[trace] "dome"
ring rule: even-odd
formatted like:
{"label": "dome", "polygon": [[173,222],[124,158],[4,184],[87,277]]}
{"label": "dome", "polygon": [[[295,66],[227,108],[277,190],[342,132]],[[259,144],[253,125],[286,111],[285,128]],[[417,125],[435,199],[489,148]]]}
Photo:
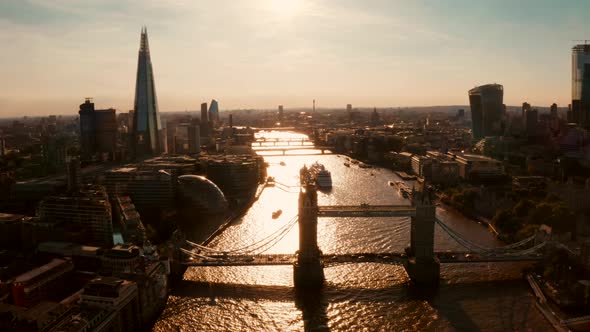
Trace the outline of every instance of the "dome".
{"label": "dome", "polygon": [[191,210],[195,215],[216,215],[223,214],[227,211],[228,203],[223,193],[213,182],[202,176],[194,175],[183,175],[178,177],[178,189],[179,199],[183,206],[183,208]]}

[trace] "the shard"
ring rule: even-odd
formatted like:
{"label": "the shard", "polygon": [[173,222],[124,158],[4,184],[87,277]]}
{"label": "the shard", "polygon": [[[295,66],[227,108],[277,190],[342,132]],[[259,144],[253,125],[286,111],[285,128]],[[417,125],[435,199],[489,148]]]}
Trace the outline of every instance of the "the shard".
{"label": "the shard", "polygon": [[161,122],[158,107],[152,65],[150,57],[147,29],[144,27],[141,31],[141,36],[138,60],[135,95],[134,110],[132,146],[134,157],[139,158],[156,155],[162,153],[162,147],[159,136],[161,129]]}

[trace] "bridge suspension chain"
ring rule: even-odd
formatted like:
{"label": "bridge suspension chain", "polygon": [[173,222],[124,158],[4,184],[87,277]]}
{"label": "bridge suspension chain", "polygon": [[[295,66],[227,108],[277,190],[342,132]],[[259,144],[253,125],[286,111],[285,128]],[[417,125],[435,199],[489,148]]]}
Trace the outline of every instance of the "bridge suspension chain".
{"label": "bridge suspension chain", "polygon": [[278,238],[284,237],[292,228],[297,222],[297,216],[295,216],[286,224],[272,233],[265,237],[253,243],[237,248],[226,250],[215,249],[210,247],[203,246],[193,242],[187,240],[186,243],[195,248],[201,251],[214,254],[235,254],[246,253],[254,251],[264,247]]}
{"label": "bridge suspension chain", "polygon": [[[284,230],[284,229],[289,227],[289,224],[286,224],[272,233],[265,237],[253,243],[248,244],[242,243],[244,246],[233,249],[225,250],[217,249],[200,245],[196,243],[187,240],[186,243],[198,249],[205,251],[219,253],[228,253],[241,251],[247,249],[260,243],[276,236]],[[294,216],[288,223],[293,222],[297,216]]]}
{"label": "bridge suspension chain", "polygon": [[[288,227],[280,228],[281,232],[267,241],[255,247],[248,250],[241,250],[238,252],[232,252],[232,255],[235,256],[245,255],[249,256],[254,255],[259,255],[265,252],[271,248],[286,236],[296,223],[296,221],[287,225]],[[220,252],[207,253],[211,255],[210,256],[206,254],[204,255],[182,248],[180,250],[191,257],[195,257],[213,260],[218,260],[227,258],[231,258],[232,256],[228,256],[229,251],[222,251],[223,255],[224,256],[220,257]],[[260,241],[256,242],[259,243]]]}
{"label": "bridge suspension chain", "polygon": [[533,253],[537,250],[543,247],[544,243],[528,249],[522,250],[515,250],[516,248],[521,247],[526,244],[534,240],[534,236],[529,237],[523,240],[513,244],[502,247],[494,248],[485,247],[477,244],[465,239],[459,234],[455,231],[449,226],[437,218],[436,221],[439,226],[457,242],[464,247],[477,253],[485,255],[503,254],[510,255],[527,255]]}

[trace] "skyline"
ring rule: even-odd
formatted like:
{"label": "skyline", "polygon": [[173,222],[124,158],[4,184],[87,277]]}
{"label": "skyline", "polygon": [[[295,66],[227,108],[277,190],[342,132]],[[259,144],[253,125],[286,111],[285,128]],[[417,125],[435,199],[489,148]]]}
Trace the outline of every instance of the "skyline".
{"label": "skyline", "polygon": [[220,100],[221,109],[254,108],[274,109],[279,103],[288,107],[308,107],[315,98],[318,108],[354,106],[373,107],[404,107],[438,105],[468,105],[467,91],[477,85],[496,83],[504,85],[506,105],[519,105],[525,101],[545,108],[555,102],[562,108],[571,102],[571,49],[589,26],[582,15],[590,5],[582,1],[535,1],[480,3],[456,0],[442,4],[431,1],[408,3],[401,1],[339,2],[337,6],[326,1],[287,0],[223,1],[205,3],[179,2],[172,6],[160,1],[90,1],[83,4],[70,0],[60,0],[48,5],[41,0],[9,1],[0,4],[0,43],[11,46],[0,57],[0,110],[3,117],[23,115],[75,114],[81,99],[92,96],[98,105],[125,111],[132,109],[138,33],[143,25],[147,25],[160,107],[163,112],[196,110],[202,101]]}

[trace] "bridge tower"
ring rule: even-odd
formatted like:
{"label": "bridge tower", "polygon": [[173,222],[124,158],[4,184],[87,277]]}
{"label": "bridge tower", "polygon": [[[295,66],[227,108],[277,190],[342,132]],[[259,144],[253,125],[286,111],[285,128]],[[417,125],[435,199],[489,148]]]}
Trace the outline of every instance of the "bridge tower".
{"label": "bridge tower", "polygon": [[436,210],[434,203],[434,193],[425,183],[420,191],[413,191],[412,200],[412,206],[416,208],[415,216],[411,218],[411,238],[410,247],[406,249],[408,256],[405,268],[411,280],[417,285],[429,287],[437,287],[440,276],[440,263],[438,259],[434,254],[434,230]]}
{"label": "bridge tower", "polygon": [[317,189],[315,185],[306,181],[303,181],[299,196],[298,218],[299,232],[299,249],[296,254],[296,261],[294,264],[294,280],[295,286],[304,287],[318,287],[322,286],[324,279],[322,253],[317,244],[317,216],[318,212]]}

